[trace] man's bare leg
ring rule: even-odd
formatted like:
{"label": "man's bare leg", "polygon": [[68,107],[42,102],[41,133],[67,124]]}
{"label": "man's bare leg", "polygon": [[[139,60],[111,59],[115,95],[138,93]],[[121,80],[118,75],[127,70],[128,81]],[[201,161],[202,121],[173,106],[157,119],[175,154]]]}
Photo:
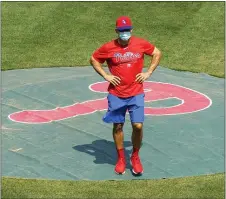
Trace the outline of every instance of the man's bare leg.
{"label": "man's bare leg", "polygon": [[133,150],[131,158],[131,161],[133,169],[132,170],[134,174],[142,174],[143,172],[143,167],[140,161],[139,155],[139,151],[141,147],[143,135],[143,123],[132,123],[132,126],[133,130],[131,139],[132,141],[133,146]]}
{"label": "man's bare leg", "polygon": [[142,143],[143,133],[143,123],[132,123],[132,130],[133,128],[132,137],[132,144],[134,148],[139,149],[140,149]]}
{"label": "man's bare leg", "polygon": [[117,152],[118,156],[118,159],[115,168],[115,172],[118,174],[123,174],[125,173],[126,163],[124,152],[124,140],[123,127],[123,123],[114,123],[113,126],[113,136]]}
{"label": "man's bare leg", "polygon": [[125,124],[121,123],[114,123],[113,126],[113,136],[117,151],[118,150],[123,149],[124,147],[123,143],[124,141],[123,126]]}

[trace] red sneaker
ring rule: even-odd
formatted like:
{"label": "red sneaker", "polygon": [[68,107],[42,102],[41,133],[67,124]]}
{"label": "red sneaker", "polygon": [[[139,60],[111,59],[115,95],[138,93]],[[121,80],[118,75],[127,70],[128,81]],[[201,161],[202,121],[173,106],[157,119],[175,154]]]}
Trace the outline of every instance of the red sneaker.
{"label": "red sneaker", "polygon": [[118,158],[118,160],[115,167],[115,173],[120,174],[124,174],[125,173],[126,165],[126,160],[123,158]]}
{"label": "red sneaker", "polygon": [[135,175],[139,175],[143,173],[143,167],[141,163],[140,159],[138,155],[132,155],[130,161],[131,159],[132,171]]}

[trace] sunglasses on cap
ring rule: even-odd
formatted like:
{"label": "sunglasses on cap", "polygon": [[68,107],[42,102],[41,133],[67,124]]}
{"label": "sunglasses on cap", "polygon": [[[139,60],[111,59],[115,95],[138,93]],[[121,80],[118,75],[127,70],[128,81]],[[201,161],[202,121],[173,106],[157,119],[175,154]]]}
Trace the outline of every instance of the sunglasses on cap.
{"label": "sunglasses on cap", "polygon": [[130,29],[125,29],[121,30],[117,30],[120,32],[130,32],[132,30]]}

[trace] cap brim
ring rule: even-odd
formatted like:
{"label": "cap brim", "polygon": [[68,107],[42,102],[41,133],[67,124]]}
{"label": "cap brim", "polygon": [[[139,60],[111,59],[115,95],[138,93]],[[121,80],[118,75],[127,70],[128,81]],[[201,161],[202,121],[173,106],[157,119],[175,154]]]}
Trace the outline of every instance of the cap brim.
{"label": "cap brim", "polygon": [[130,30],[134,27],[130,26],[126,26],[122,27],[116,27],[116,29],[121,31],[122,30],[126,30],[130,29]]}

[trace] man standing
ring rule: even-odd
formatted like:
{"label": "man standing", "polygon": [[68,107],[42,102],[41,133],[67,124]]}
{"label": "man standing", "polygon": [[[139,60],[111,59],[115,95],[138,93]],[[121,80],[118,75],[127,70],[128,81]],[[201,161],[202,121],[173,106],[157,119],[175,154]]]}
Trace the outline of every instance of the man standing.
{"label": "man standing", "polygon": [[[131,36],[132,30],[133,29],[131,19],[126,16],[121,16],[116,21],[116,28],[115,30],[118,35],[118,38],[104,44],[94,52],[90,60],[91,64],[98,74],[100,74],[104,79],[110,83],[108,89],[109,93],[107,97],[108,101],[108,110],[103,119],[104,122],[113,123],[113,137],[116,147],[118,158],[115,168],[115,172],[118,174],[125,174],[126,163],[123,144],[124,140],[123,133],[123,127],[125,120],[126,111],[128,110],[133,131],[131,139],[132,140],[133,150],[131,157],[132,172],[135,174],[143,174],[143,168],[138,154],[141,147],[143,133],[144,111],[144,97],[143,82],[149,78],[160,62],[161,57],[161,53],[154,45],[143,39],[137,37]],[[151,56],[151,62],[147,72],[142,72],[144,59],[144,55],[148,55]],[[111,74],[106,73],[101,65],[106,61]]]}

